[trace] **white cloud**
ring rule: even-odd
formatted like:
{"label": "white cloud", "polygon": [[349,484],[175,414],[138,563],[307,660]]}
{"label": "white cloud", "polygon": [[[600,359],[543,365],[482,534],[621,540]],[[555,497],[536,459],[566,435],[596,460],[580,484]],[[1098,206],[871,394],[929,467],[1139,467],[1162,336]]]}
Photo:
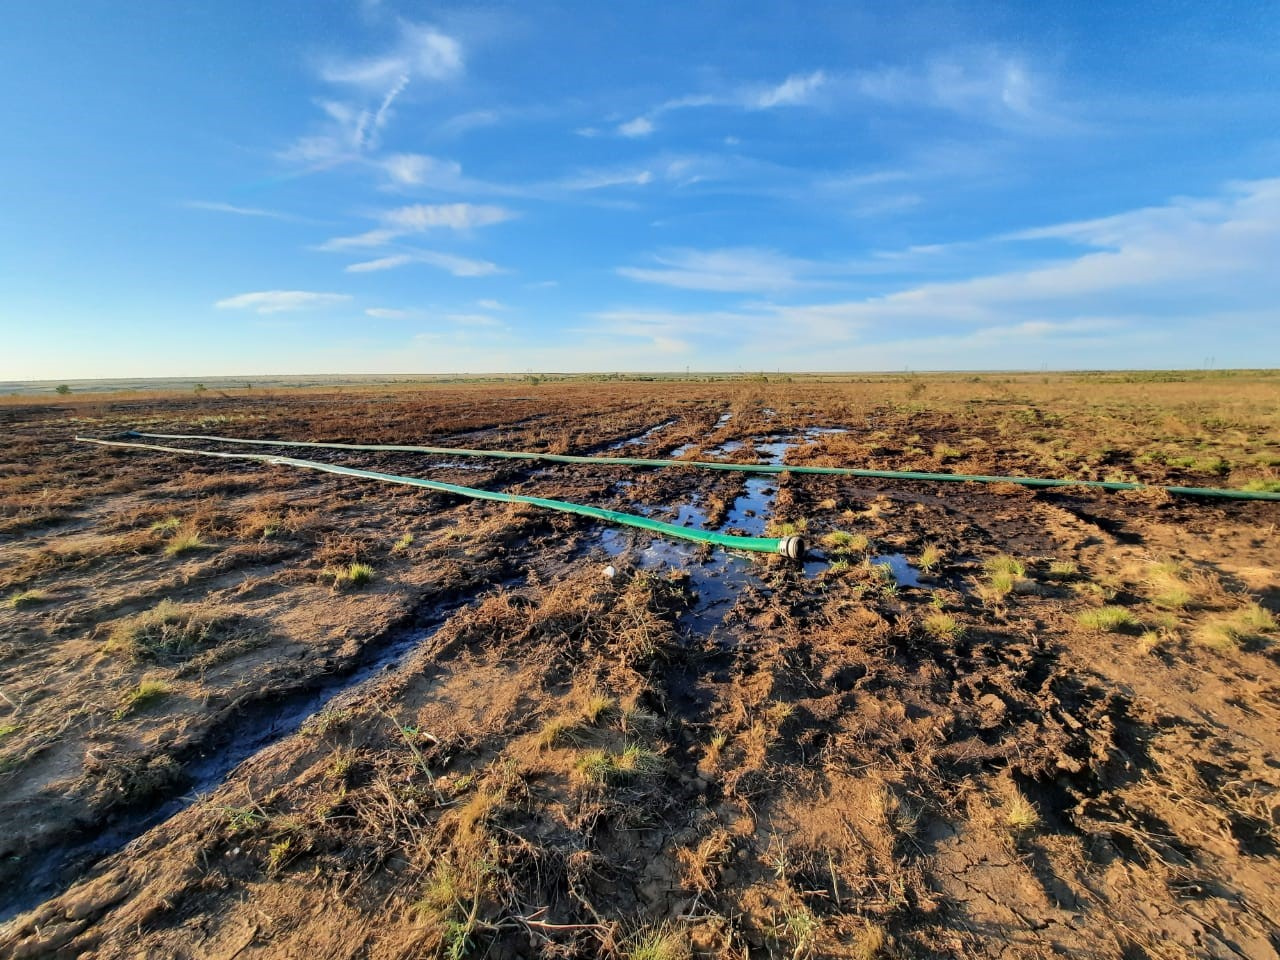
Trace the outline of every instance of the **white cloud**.
{"label": "white cloud", "polygon": [[317,104],[328,119],[320,130],[300,137],[277,154],[284,163],[314,171],[360,160],[379,146],[383,130],[390,122],[393,104],[416,79],[440,83],[455,77],[463,71],[463,53],[457,41],[432,27],[401,21],[397,39],[390,49],[376,56],[359,59],[330,58],[319,70],[322,81],[344,90],[343,99],[318,99]]}
{"label": "white cloud", "polygon": [[378,319],[407,319],[415,315],[412,311],[394,308],[368,308],[364,311],[367,316]]}
{"label": "white cloud", "polygon": [[823,71],[819,70],[808,74],[798,74],[792,75],[779,85],[763,91],[756,96],[752,105],[759,109],[770,109],[774,107],[798,105],[809,102],[813,93],[825,84],[827,78]]}
{"label": "white cloud", "polygon": [[435,205],[419,204],[402,207],[383,212],[379,218],[391,228],[402,233],[421,232],[435,228],[444,228],[456,230],[465,230],[499,223],[513,218],[516,214],[502,207],[490,205],[478,205],[466,203]]}
{"label": "white cloud", "polygon": [[374,248],[387,245],[401,234],[397,231],[386,229],[373,229],[357,235],[333,238],[319,245],[315,249],[328,252],[341,251],[352,249]]}
{"label": "white cloud", "polygon": [[655,129],[654,122],[647,117],[641,116],[617,126],[617,132],[624,137],[633,138],[641,138],[649,136]]}
{"label": "white cloud", "polygon": [[405,254],[400,254],[379,258],[374,260],[356,263],[349,265],[345,268],[346,272],[360,273],[380,271],[389,269],[415,262],[415,257]]}
{"label": "white cloud", "polygon": [[328,83],[368,89],[386,89],[395,85],[402,77],[427,79],[439,81],[450,79],[462,72],[464,65],[462,50],[457,40],[427,25],[402,22],[399,37],[393,48],[377,56],[360,59],[332,58],[322,67],[321,76]]}
{"label": "white cloud", "polygon": [[350,236],[331,238],[314,249],[330,252],[383,247],[402,237],[435,229],[462,231],[503,222],[517,216],[514,212],[499,206],[456,203],[435,205],[418,204],[385,210],[378,215],[384,226]]}
{"label": "white cloud", "polygon": [[653,256],[659,266],[651,268],[621,267],[617,271],[620,275],[639,282],[658,284],[684,289],[725,292],[777,292],[799,286],[798,274],[811,267],[807,262],[789,258],[774,251],[752,248],[731,248],[708,251],[679,250]]}
{"label": "white cloud", "polygon": [[220,202],[196,201],[187,201],[184,205],[188,208],[243,216],[274,219],[285,221],[300,221],[303,219],[290,214],[262,208],[246,207]]}
{"label": "white cloud", "polygon": [[476,301],[476,305],[486,310],[495,311],[506,309],[504,305],[498,301],[490,299],[482,299]]}
{"label": "white cloud", "polygon": [[445,270],[458,277],[476,277],[492,275],[501,272],[499,267],[491,262],[471,259],[449,254],[434,252],[423,252],[417,255],[421,261]]}
{"label": "white cloud", "polygon": [[573,191],[593,190],[615,186],[642,186],[650,184],[655,178],[650,170],[630,171],[605,171],[585,172],[560,183],[564,188]]}
{"label": "white cloud", "polygon": [[437,267],[459,277],[473,277],[486,276],[501,272],[497,265],[487,261],[477,260],[435,251],[414,251],[414,252],[391,255],[373,260],[351,264],[345,268],[346,272],[360,273],[382,271],[414,263],[421,263]]}
{"label": "white cloud", "polygon": [[453,185],[460,182],[462,173],[460,164],[453,161],[443,160],[427,155],[417,154],[392,154],[379,162],[395,184],[414,186],[428,184],[435,186]]}
{"label": "white cloud", "polygon": [[351,297],[345,294],[312,292],[308,291],[273,290],[246,293],[223,299],[215,303],[215,307],[225,309],[251,309],[260,314],[268,314],[331,306],[349,301]]}
{"label": "white cloud", "polygon": [[842,85],[854,95],[891,104],[941,110],[993,123],[1037,127],[1045,131],[1075,129],[1078,125],[1059,114],[1060,107],[1052,102],[1044,77],[1034,73],[1020,57],[989,50],[975,52],[961,52],[933,58],[918,66],[890,66],[849,74]]}

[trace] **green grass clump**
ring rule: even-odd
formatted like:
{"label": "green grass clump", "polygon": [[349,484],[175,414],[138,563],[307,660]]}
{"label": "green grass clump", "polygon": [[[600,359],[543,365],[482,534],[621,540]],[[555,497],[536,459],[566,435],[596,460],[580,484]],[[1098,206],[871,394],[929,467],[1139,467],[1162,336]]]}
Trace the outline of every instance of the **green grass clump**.
{"label": "green grass clump", "polygon": [[771,535],[779,538],[791,536],[796,536],[804,533],[808,526],[807,519],[803,518],[795,521],[787,521],[781,522],[771,521],[769,525]]}
{"label": "green grass clump", "polygon": [[922,623],[925,632],[936,639],[943,640],[957,640],[964,634],[964,629],[954,616],[941,612],[934,612],[925,617]]}
{"label": "green grass clump", "polygon": [[962,451],[954,447],[940,443],[933,446],[933,454],[941,461],[945,462],[949,460],[959,459],[964,455]]}
{"label": "green grass clump", "polygon": [[188,534],[176,535],[169,540],[164,549],[164,555],[169,556],[176,556],[206,546],[199,534],[194,532]]}
{"label": "green grass clump", "polygon": [[375,571],[369,564],[354,562],[345,568],[338,570],[335,575],[335,585],[348,585],[358,587],[368,584],[375,579]]}
{"label": "green grass clump", "polygon": [[998,575],[1006,575],[1014,580],[1024,578],[1026,574],[1026,567],[1021,561],[1007,554],[1002,554],[987,560],[984,564],[984,570],[989,576]]}
{"label": "green grass clump", "polygon": [[161,700],[171,692],[171,688],[161,680],[144,680],[125,694],[118,709],[113,714],[114,720],[120,720]]}
{"label": "green grass clump", "polygon": [[869,549],[870,541],[864,534],[858,534],[837,530],[826,534],[822,539],[821,543],[832,557],[841,558],[857,554],[864,554]]}
{"label": "green grass clump", "polygon": [[150,610],[118,622],[112,629],[103,648],[107,652],[124,654],[135,660],[152,660],[184,655],[218,641],[226,629],[228,618],[163,600]]}
{"label": "green grass clump", "polygon": [[665,765],[661,756],[649,749],[636,744],[628,745],[621,753],[612,753],[602,750],[594,750],[584,753],[575,764],[576,771],[587,782],[600,785],[628,780],[654,777],[662,771]]}
{"label": "green grass clump", "polygon": [[923,549],[917,559],[917,564],[920,569],[925,572],[932,572],[941,562],[944,556],[942,550],[934,544],[928,544]]}
{"label": "green grass clump", "polygon": [[688,960],[692,955],[686,937],[671,928],[662,927],[657,929],[643,931],[633,936],[624,947],[622,956],[627,960]]}
{"label": "green grass clump", "polygon": [[26,590],[13,594],[6,602],[7,606],[13,609],[18,609],[41,602],[47,599],[47,595],[42,591],[38,590]]}
{"label": "green grass clump", "polygon": [[566,743],[575,742],[577,726],[575,718],[564,715],[559,715],[548,720],[541,729],[535,741],[540,748],[545,749],[562,746]]}
{"label": "green grass clump", "polygon": [[155,522],[150,525],[149,530],[154,533],[169,533],[175,531],[181,524],[181,519],[175,516],[171,516]]}
{"label": "green grass clump", "polygon": [[1242,491],[1251,492],[1280,493],[1280,480],[1254,480],[1248,482],[1241,487]]}
{"label": "green grass clump", "polygon": [[1064,560],[1060,560],[1051,562],[1048,572],[1051,579],[1060,580],[1069,580],[1075,578],[1079,573],[1078,565],[1074,561]]}
{"label": "green grass clump", "polygon": [[1000,600],[1012,593],[1019,581],[1025,578],[1026,568],[1022,562],[1006,553],[986,560],[983,566],[987,581],[979,589],[980,595],[986,600]]}
{"label": "green grass clump", "polygon": [[21,728],[21,725],[16,723],[10,723],[6,724],[0,724],[0,741],[15,733]]}
{"label": "green grass clump", "polygon": [[1194,598],[1189,590],[1181,586],[1170,586],[1153,596],[1152,601],[1158,608],[1165,610],[1184,610],[1192,604]]}
{"label": "green grass clump", "polygon": [[1077,622],[1087,629],[1103,632],[1118,632],[1123,630],[1140,626],[1138,619],[1125,607],[1112,605],[1086,611],[1077,616]]}
{"label": "green grass clump", "polygon": [[392,552],[402,552],[408,549],[414,541],[414,535],[411,533],[405,533],[392,545]]}
{"label": "green grass clump", "polygon": [[1238,649],[1244,646],[1263,642],[1278,629],[1276,618],[1271,612],[1256,603],[1250,603],[1229,614],[1205,622],[1196,630],[1194,635],[1197,641],[1206,646],[1223,652]]}

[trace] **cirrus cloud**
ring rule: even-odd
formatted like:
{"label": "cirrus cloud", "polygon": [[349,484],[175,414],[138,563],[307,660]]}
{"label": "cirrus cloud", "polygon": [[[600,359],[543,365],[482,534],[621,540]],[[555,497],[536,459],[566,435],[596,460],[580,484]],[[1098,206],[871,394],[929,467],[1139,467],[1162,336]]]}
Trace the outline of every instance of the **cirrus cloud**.
{"label": "cirrus cloud", "polygon": [[268,290],[240,294],[217,301],[214,306],[221,309],[249,309],[261,314],[268,314],[334,306],[351,300],[351,296],[346,294],[291,290]]}

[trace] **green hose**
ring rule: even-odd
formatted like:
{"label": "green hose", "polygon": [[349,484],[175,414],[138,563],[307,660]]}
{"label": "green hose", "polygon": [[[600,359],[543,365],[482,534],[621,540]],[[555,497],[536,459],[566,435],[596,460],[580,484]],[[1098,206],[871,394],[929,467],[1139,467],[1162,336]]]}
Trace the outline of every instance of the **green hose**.
{"label": "green hose", "polygon": [[264,454],[214,452],[76,436],[74,440],[106,446],[130,448],[218,458],[256,461],[417,487],[474,499],[523,504],[589,517],[613,524],[641,528],[661,535],[711,544],[730,549],[762,553],[776,553],[794,559],[802,559],[806,550],[803,538],[792,536],[777,538],[746,537],[684,527],[632,514],[557,500],[484,490],[437,481],[364,470],[326,463]]}
{"label": "green hose", "polygon": [[1113,491],[1134,490],[1159,490],[1170,494],[1243,500],[1280,501],[1280,493],[1210,488],[1167,486],[1120,481],[1098,481],[877,470],[843,467],[764,464],[582,456],[519,451],[502,451],[407,445],[354,444],[319,442],[263,440],[200,435],[173,435],[128,431],[126,435],[158,439],[207,441],[225,443],[369,451],[424,453],[435,455],[547,461],[561,463],[638,466],[655,468],[680,466],[728,471],[768,474],[782,473],[842,476],[882,479],[955,482],[1006,483],[1036,488],[1081,487]]}

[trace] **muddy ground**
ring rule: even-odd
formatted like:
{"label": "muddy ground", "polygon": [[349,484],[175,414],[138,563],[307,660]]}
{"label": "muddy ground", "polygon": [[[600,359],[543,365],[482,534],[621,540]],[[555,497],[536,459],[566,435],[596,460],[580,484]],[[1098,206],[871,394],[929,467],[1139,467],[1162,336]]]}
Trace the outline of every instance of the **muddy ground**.
{"label": "muddy ground", "polygon": [[144,431],[1146,481],[1199,486],[1274,487],[1280,465],[1280,376],[904,377],[822,382],[539,383],[7,401],[0,418],[0,956],[133,957],[941,957],[1280,958],[1280,535],[1280,503],[1188,499],[1163,494],[725,473],[313,450],[302,457],[592,504],[752,536],[802,531],[823,555],[800,566],[776,557],[731,555],[563,515],[276,466],[83,446],[72,435]]}

